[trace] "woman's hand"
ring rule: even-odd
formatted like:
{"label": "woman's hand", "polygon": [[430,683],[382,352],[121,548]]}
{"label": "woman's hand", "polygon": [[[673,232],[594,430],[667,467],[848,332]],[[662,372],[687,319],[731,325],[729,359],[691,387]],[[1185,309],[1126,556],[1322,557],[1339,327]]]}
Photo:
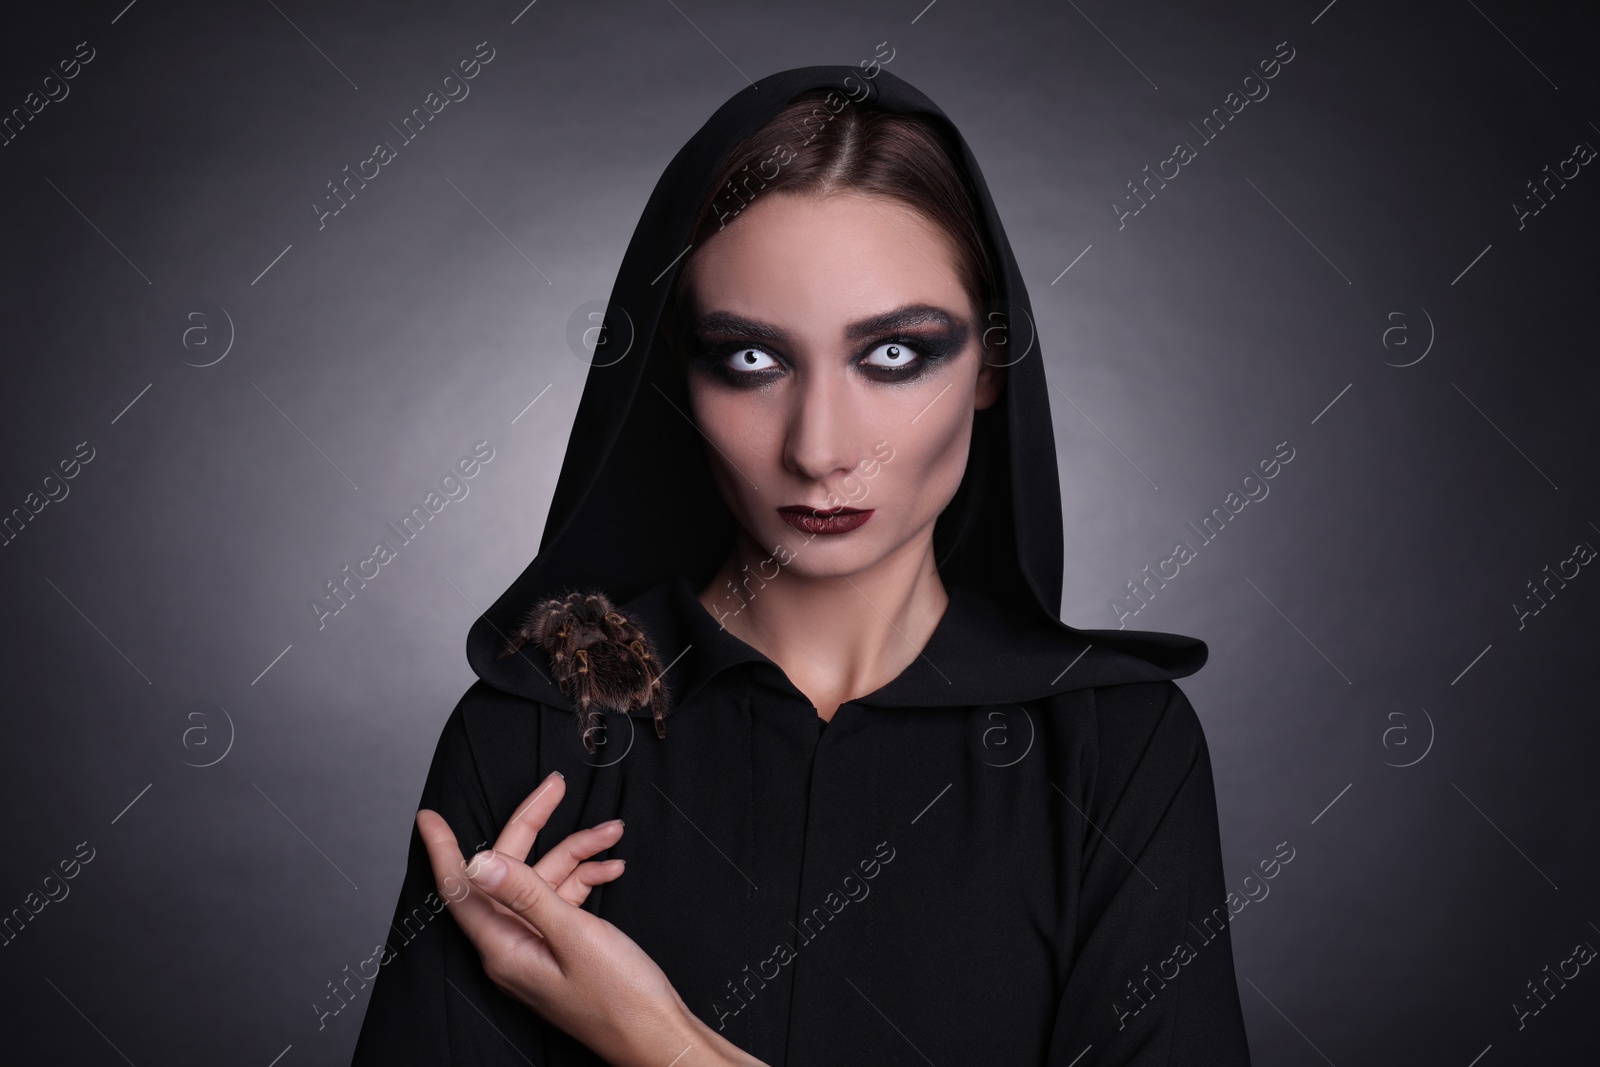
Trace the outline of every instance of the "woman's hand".
{"label": "woman's hand", "polygon": [[607,921],[581,908],[591,888],[621,876],[624,860],[590,861],[592,856],[616,844],[624,829],[618,819],[572,834],[529,867],[525,861],[536,836],[564,795],[564,780],[557,772],[546,778],[512,816],[490,849],[478,853],[467,863],[447,822],[435,811],[419,809],[417,823],[439,887],[464,872],[477,893],[444,895],[454,919],[478,950],[486,973],[495,985],[617,1067],[687,1067],[706,1064],[759,1064],[705,1025],[687,1008],[661,969],[631,938]]}

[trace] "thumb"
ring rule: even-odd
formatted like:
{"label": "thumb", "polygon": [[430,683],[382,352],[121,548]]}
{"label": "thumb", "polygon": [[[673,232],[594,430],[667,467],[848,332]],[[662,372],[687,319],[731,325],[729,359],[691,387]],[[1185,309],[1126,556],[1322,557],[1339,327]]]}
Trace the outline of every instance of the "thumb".
{"label": "thumb", "polygon": [[[533,926],[549,942],[560,938],[573,927],[572,907],[537,872],[527,865],[488,848],[475,854],[465,867],[465,872],[473,885]],[[557,951],[557,945],[550,943],[551,951]]]}

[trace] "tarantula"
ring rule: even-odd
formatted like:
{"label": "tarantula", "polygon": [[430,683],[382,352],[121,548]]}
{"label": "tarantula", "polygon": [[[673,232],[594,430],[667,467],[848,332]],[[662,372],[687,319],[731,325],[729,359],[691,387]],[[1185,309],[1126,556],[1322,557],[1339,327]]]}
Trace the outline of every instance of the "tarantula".
{"label": "tarantula", "polygon": [[618,610],[603,593],[570,592],[563,597],[549,598],[534,606],[500,655],[509,655],[531,640],[549,654],[562,693],[575,699],[577,717],[585,750],[592,755],[597,751],[592,735],[598,729],[601,710],[625,713],[650,705],[658,738],[664,738],[668,695],[659,658],[648,634],[633,619]]}

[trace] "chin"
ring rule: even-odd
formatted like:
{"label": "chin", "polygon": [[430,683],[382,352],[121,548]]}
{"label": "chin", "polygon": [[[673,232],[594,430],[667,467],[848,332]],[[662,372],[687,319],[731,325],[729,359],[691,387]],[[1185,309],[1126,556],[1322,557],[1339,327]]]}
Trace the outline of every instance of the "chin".
{"label": "chin", "polygon": [[869,557],[854,553],[844,555],[834,554],[832,559],[822,559],[815,555],[808,558],[804,555],[797,555],[792,562],[782,568],[783,571],[802,578],[819,580],[836,579],[854,576],[866,571],[882,557],[876,555]]}
{"label": "chin", "polygon": [[[808,539],[806,534],[780,522],[767,544],[775,547],[764,553],[764,558],[771,558],[774,562],[765,566],[764,573],[771,574],[774,570],[809,579],[835,579],[857,575],[869,570],[892,554],[895,546],[886,543],[882,530],[874,531],[878,536],[868,536],[866,527],[845,534],[821,535]],[[881,518],[881,513],[874,516],[874,522]]]}

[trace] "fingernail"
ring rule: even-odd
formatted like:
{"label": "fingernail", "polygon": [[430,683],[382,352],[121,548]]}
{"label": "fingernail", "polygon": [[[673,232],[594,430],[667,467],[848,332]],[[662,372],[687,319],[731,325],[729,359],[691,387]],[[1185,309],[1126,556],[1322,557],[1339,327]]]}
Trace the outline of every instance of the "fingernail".
{"label": "fingernail", "polygon": [[604,825],[610,825],[614,824],[619,827],[626,826],[623,820],[619,818],[610,820]]}
{"label": "fingernail", "polygon": [[503,880],[507,870],[506,863],[490,848],[476,854],[466,867],[466,873],[473,883],[485,888],[493,888]]}

